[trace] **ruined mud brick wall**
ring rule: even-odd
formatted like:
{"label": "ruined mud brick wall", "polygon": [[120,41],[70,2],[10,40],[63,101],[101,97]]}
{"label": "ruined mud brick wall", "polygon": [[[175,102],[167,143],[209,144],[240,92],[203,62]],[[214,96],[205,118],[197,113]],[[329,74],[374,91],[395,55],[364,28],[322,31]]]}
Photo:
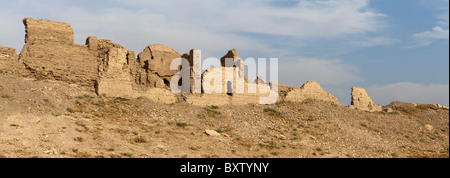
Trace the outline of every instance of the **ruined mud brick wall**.
{"label": "ruined mud brick wall", "polygon": [[24,70],[24,67],[20,68],[20,64],[18,58],[18,56],[16,52],[16,49],[7,47],[0,46],[0,73],[20,73],[20,71]]}
{"label": "ruined mud brick wall", "polygon": [[90,50],[84,45],[78,45],[74,44],[72,27],[68,24],[61,22],[55,22],[48,20],[37,20],[30,18],[25,18],[23,22],[25,26],[26,33],[25,40],[25,44],[20,54],[20,58],[19,60],[23,62],[27,70],[29,70],[33,76],[39,79],[53,79],[88,87],[93,88],[98,75],[98,65],[97,56],[94,52]]}
{"label": "ruined mud brick wall", "polygon": [[170,65],[173,59],[181,58],[183,56],[171,48],[167,46],[163,45],[149,45],[138,55],[137,62],[139,67],[135,68],[133,72],[136,77],[136,81],[142,85],[149,87],[163,88],[170,85],[171,77],[180,71],[178,70],[170,70]]}
{"label": "ruined mud brick wall", "polygon": [[382,111],[382,107],[380,105],[376,105],[369,96],[364,88],[356,87],[354,87],[353,86],[351,95],[352,95],[351,105],[348,107],[355,109],[372,112],[378,111]]}
{"label": "ruined mud brick wall", "polygon": [[[189,103],[193,105],[203,106],[212,105],[222,106],[223,105],[237,105],[256,104],[260,104],[261,97],[267,97],[270,95],[271,89],[269,85],[265,84],[260,84],[261,86],[255,83],[249,83],[247,78],[243,76],[241,78],[239,74],[240,71],[238,67],[223,67],[222,66],[218,67],[210,68],[202,74],[202,91],[203,91],[201,95],[189,95],[186,100]],[[278,92],[275,92],[277,95],[278,97]]]}
{"label": "ruined mud brick wall", "polygon": [[99,39],[96,37],[87,37],[86,44],[90,50],[94,51],[100,61],[98,67],[98,77],[96,81],[95,90],[98,95],[105,95],[109,97],[134,98],[145,97],[156,102],[169,104],[176,102],[176,96],[169,90],[160,88],[146,87],[145,85],[141,85],[139,75],[137,74],[146,74],[146,72],[135,58],[135,54],[133,51],[129,51],[121,45],[113,43],[109,40]]}
{"label": "ruined mud brick wall", "polygon": [[341,106],[337,98],[332,95],[321,88],[321,87],[318,83],[313,81],[310,81],[306,83],[300,88],[294,89],[287,94],[286,99],[287,101],[298,102],[302,102],[308,99],[315,100],[326,101],[331,102],[340,106]]}

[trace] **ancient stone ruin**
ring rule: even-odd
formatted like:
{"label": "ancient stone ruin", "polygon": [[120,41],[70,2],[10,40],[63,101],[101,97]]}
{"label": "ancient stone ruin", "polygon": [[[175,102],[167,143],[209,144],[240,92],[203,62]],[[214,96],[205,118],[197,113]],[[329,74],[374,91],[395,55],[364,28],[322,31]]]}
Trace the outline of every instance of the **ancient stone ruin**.
{"label": "ancient stone ruin", "polygon": [[[210,105],[236,105],[272,103],[283,99],[294,102],[302,102],[306,100],[317,100],[329,102],[341,106],[338,100],[332,95],[323,90],[317,82],[307,82],[300,88],[296,88],[262,80],[260,76],[252,83],[244,76],[245,64],[243,59],[239,59],[236,49],[229,50],[220,60],[220,66],[209,68],[203,74],[200,68],[201,64],[198,50],[192,50],[182,55],[170,47],[162,45],[149,45],[136,57],[134,52],[128,50],[122,46],[111,41],[93,36],[88,37],[84,45],[74,44],[74,32],[71,26],[67,23],[25,18],[23,22],[25,26],[25,45],[18,56],[15,49],[0,46],[0,73],[9,73],[39,79],[56,80],[79,86],[103,96],[129,98],[145,97],[157,102],[170,104],[183,100],[193,105],[205,106]],[[178,75],[182,71],[182,65],[171,71],[170,66],[173,60],[182,58],[189,62],[190,70],[190,78],[181,80],[180,83],[189,82],[191,87],[179,94],[174,94],[170,89],[172,78]],[[370,111],[378,111],[382,108],[374,104],[363,88],[353,88],[351,108]]]}
{"label": "ancient stone ruin", "polygon": [[15,70],[11,70],[13,67],[18,66],[18,56],[15,49],[13,48],[11,48],[0,46],[0,73],[11,73]]}
{"label": "ancient stone ruin", "polygon": [[378,111],[382,111],[382,107],[379,105],[374,104],[372,100],[369,96],[364,88],[357,87],[353,87],[352,90],[352,96],[351,105],[348,107],[352,108],[365,111],[373,112]]}
{"label": "ancient stone ruin", "polygon": [[323,90],[320,85],[316,82],[312,81],[308,81],[310,82],[305,83],[301,88],[292,90],[292,91],[287,94],[286,99],[287,101],[298,102],[302,102],[308,99],[324,101],[331,102],[337,105],[341,106],[340,102],[337,99],[337,98]]}
{"label": "ancient stone ruin", "polygon": [[[210,105],[215,105],[219,106],[232,104],[233,105],[258,104],[262,102],[261,97],[270,100],[278,101],[271,93],[277,93],[278,98],[278,92],[273,90],[267,83],[262,83],[258,84],[249,82],[247,78],[244,75],[245,65],[243,59],[238,59],[238,55],[235,49],[231,49],[224,57],[221,58],[221,66],[207,69],[201,76],[202,95],[192,95],[188,96],[186,101],[191,104],[203,106]],[[192,59],[190,59],[191,64]]]}

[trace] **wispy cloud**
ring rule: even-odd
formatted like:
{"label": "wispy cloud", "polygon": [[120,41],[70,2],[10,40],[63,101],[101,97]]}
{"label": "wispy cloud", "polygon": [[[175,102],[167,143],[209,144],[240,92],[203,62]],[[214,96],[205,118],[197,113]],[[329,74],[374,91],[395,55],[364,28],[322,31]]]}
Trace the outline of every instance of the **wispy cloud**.
{"label": "wispy cloud", "polygon": [[430,31],[421,32],[413,35],[415,36],[412,37],[419,39],[449,39],[449,29],[443,29],[442,27],[436,26]]}
{"label": "wispy cloud", "polygon": [[323,85],[328,86],[339,86],[351,84],[364,81],[364,78],[360,77],[360,71],[358,67],[354,65],[344,63],[344,62],[338,59],[329,59],[307,58],[300,58],[293,62],[280,64],[280,68],[283,68],[279,72],[280,82],[288,84],[299,87],[300,86],[308,81],[316,81]]}
{"label": "wispy cloud", "polygon": [[[263,44],[258,37],[242,36],[242,32],[266,35],[285,36],[310,39],[325,38],[341,38],[348,35],[359,35],[376,31],[383,27],[383,15],[370,8],[368,0],[352,0],[348,1],[332,0],[313,1],[307,0],[301,0],[289,6],[276,6],[277,2],[270,0],[229,0],[225,1],[195,0],[190,1],[180,0],[163,1],[157,0],[150,2],[142,0],[92,2],[88,1],[78,1],[74,3],[70,1],[42,0],[38,1],[23,1],[5,2],[4,6],[7,10],[1,8],[0,19],[9,23],[14,23],[2,17],[9,16],[20,24],[20,20],[24,17],[46,18],[71,23],[75,30],[75,37],[78,44],[83,42],[88,35],[96,35],[103,36],[134,50],[139,51],[149,44],[162,43],[169,45],[181,52],[187,51],[191,48],[203,49],[205,53],[212,55],[222,55],[223,51],[233,48],[238,48],[244,51],[263,52],[283,52],[283,50],[275,49],[268,44]],[[7,35],[22,40],[23,31]]]}
{"label": "wispy cloud", "polygon": [[434,27],[430,30],[425,31],[416,33],[413,36],[414,42],[415,43],[406,47],[407,48],[415,48],[429,45],[437,41],[442,40],[447,40],[448,42],[449,36],[449,1],[447,0],[435,0],[431,1],[424,1],[424,3],[428,3],[433,4],[434,8],[438,11],[440,11],[440,15],[436,15],[436,22],[437,26]]}
{"label": "wispy cloud", "polygon": [[449,106],[449,84],[431,84],[427,85],[415,83],[407,82],[402,82],[398,83],[390,84],[379,86],[374,86],[367,88],[368,93],[371,96],[375,103],[386,105],[394,101],[398,101],[415,103],[434,104],[439,104]]}
{"label": "wispy cloud", "polygon": [[365,37],[359,41],[355,42],[354,43],[360,46],[365,47],[383,46],[390,46],[401,42],[401,40],[393,38],[383,37]]}

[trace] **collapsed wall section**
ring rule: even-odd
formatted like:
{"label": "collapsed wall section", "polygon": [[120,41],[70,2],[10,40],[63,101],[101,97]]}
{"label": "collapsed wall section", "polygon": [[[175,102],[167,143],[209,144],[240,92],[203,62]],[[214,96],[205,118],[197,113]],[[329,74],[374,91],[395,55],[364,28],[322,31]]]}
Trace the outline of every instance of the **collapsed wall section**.
{"label": "collapsed wall section", "polygon": [[380,105],[376,105],[369,96],[364,88],[356,87],[354,87],[353,86],[351,95],[352,95],[351,105],[348,107],[355,109],[372,112],[378,111],[382,111],[382,107]]}
{"label": "collapsed wall section", "polygon": [[26,69],[30,71],[32,76],[39,79],[53,79],[83,86],[93,89],[98,73],[98,63],[96,54],[90,50],[84,45],[76,45],[73,41],[73,30],[70,25],[62,22],[55,22],[48,20],[37,20],[30,18],[25,18],[23,22],[25,26],[26,33],[25,40],[25,44],[20,54],[20,60],[25,65]]}
{"label": "collapsed wall section", "polygon": [[7,47],[0,46],[0,73],[20,73],[24,71],[24,66],[19,63],[18,56],[16,52],[16,49]]}
{"label": "collapsed wall section", "polygon": [[317,84],[319,83],[312,81],[310,81],[306,83],[300,88],[294,89],[288,93],[285,99],[288,101],[297,102],[302,102],[309,99],[313,100],[317,100],[331,102],[340,106],[342,106],[341,105],[337,98],[332,95],[321,88],[320,84]]}
{"label": "collapsed wall section", "polygon": [[178,74],[179,70],[170,70],[170,65],[173,59],[181,58],[183,56],[171,48],[167,46],[163,45],[149,45],[138,55],[137,62],[138,63],[136,68],[134,68],[133,72],[136,77],[135,78],[136,82],[144,86],[152,88],[169,88],[171,79],[177,72]]}

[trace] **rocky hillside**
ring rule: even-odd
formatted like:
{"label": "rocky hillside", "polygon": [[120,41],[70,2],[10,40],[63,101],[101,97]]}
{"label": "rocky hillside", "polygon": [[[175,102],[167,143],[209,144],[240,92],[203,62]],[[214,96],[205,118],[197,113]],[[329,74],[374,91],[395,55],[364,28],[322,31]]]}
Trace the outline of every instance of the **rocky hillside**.
{"label": "rocky hillside", "polygon": [[30,79],[3,74],[0,79],[0,157],[140,157],[271,157],[309,157],[313,158],[326,157],[449,157],[449,110],[430,105],[421,105],[397,102],[384,107],[388,111],[371,112],[351,109],[331,102],[308,100],[297,102],[281,101],[274,105],[214,106],[201,107],[182,102],[170,104],[160,104],[143,97],[134,99],[97,96],[94,92],[84,90],[80,87],[59,81]]}

